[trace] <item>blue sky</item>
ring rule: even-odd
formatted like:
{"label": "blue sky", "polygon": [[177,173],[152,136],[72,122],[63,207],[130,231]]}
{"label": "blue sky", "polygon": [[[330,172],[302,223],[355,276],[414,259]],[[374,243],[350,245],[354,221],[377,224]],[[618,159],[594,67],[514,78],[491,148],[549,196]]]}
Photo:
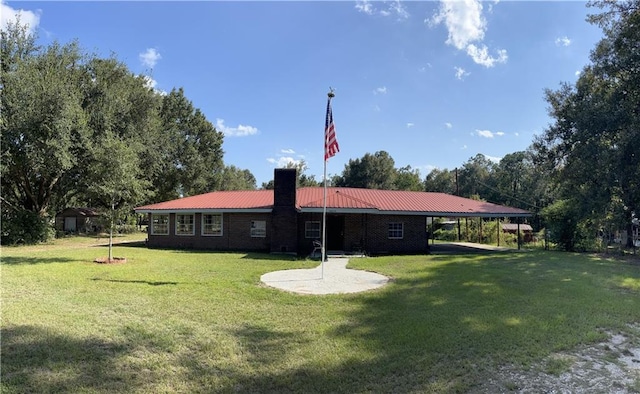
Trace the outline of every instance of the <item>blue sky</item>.
{"label": "blue sky", "polygon": [[586,14],[598,12],[579,1],[379,1],[135,2],[45,2],[0,0],[2,25],[19,11],[38,35],[40,44],[78,40],[83,49],[106,57],[113,54],[135,73],[147,74],[157,90],[166,92],[182,86],[186,95],[224,135],[224,163],[252,171],[259,185],[273,178],[273,169],[290,161],[305,160],[308,174],[322,179],[324,121],[328,88],[334,87],[333,112],[340,152],[326,163],[328,175],[341,174],[347,161],[381,150],[389,152],[398,167],[410,166],[420,170],[423,179],[432,168],[456,168],[480,152],[495,161],[507,154],[526,149],[550,122],[543,94],[545,88],[557,89],[562,81],[574,82],[603,32],[585,21]]}

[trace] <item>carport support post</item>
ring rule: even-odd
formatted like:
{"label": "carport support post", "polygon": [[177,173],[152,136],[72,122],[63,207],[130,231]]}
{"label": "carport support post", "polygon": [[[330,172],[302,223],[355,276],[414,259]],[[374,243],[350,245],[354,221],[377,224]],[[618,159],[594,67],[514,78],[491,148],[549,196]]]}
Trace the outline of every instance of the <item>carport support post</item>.
{"label": "carport support post", "polygon": [[500,246],[500,222],[499,218],[496,218],[497,226],[496,225],[497,237],[497,246]]}
{"label": "carport support post", "polygon": [[517,238],[518,250],[522,249],[521,248],[521,244],[520,229],[520,225],[521,219],[522,218],[518,217],[517,224]]}

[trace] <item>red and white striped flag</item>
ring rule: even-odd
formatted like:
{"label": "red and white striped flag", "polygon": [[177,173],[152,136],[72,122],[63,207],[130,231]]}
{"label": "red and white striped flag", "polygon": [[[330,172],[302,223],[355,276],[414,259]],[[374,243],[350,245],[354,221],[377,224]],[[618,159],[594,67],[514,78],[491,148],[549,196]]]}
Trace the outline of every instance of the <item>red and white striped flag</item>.
{"label": "red and white striped flag", "polygon": [[339,150],[339,146],[336,137],[335,128],[332,114],[331,103],[331,97],[329,97],[327,107],[325,127],[325,161],[334,156]]}

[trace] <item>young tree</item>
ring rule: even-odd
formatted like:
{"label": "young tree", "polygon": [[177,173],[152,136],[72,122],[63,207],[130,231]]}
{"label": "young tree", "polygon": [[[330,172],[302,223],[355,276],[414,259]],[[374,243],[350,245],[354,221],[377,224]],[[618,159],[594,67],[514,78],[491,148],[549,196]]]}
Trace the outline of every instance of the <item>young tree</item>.
{"label": "young tree", "polygon": [[150,183],[142,177],[138,152],[139,144],[134,143],[112,133],[108,132],[97,145],[92,148],[94,160],[88,172],[92,181],[88,189],[88,193],[97,204],[109,212],[109,247],[108,258],[110,263],[113,259],[112,251],[113,239],[113,231],[121,212],[130,211],[136,204],[141,202],[148,195]]}

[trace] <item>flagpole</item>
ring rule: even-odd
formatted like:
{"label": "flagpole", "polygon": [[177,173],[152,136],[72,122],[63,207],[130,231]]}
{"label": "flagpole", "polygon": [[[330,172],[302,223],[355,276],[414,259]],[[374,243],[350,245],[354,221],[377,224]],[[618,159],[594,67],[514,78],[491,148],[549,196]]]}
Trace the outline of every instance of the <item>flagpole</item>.
{"label": "flagpole", "polygon": [[330,88],[328,94],[327,110],[325,122],[324,145],[324,168],[323,179],[324,183],[323,192],[323,208],[322,231],[321,254],[322,261],[321,264],[321,271],[322,279],[324,276],[324,264],[326,257],[326,216],[327,194],[327,160],[338,152],[339,152],[339,146],[336,138],[335,129],[331,107],[331,99],[335,96],[334,89]]}
{"label": "flagpole", "polygon": [[324,179],[323,186],[323,208],[322,229],[322,233],[321,256],[321,278],[324,279],[324,263],[326,256],[325,244],[326,240],[326,205],[327,183],[327,179],[326,181],[327,174],[326,170],[327,166],[327,161],[325,158],[324,162],[324,166],[323,179]]}
{"label": "flagpole", "polygon": [[[323,180],[323,207],[322,230],[321,263],[321,278],[324,278],[324,264],[326,257],[326,210],[327,188],[327,125],[326,123],[325,128],[324,136],[325,140],[324,144],[325,148],[324,151],[325,157],[324,157]],[[334,91],[331,87],[327,95],[328,99],[327,109],[330,110],[331,100],[335,95]]]}

